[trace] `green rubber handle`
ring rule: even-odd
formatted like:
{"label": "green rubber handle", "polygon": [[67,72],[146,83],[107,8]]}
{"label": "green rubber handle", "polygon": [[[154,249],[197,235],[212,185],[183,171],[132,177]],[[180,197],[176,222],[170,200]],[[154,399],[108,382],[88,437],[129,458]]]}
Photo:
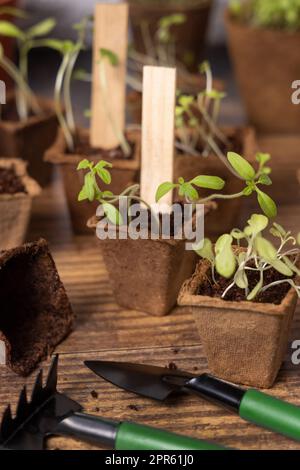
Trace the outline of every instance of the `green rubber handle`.
{"label": "green rubber handle", "polygon": [[115,450],[225,450],[225,448],[215,444],[175,434],[169,432],[146,426],[128,422],[124,422],[119,425],[115,446]]}
{"label": "green rubber handle", "polygon": [[277,399],[256,390],[249,389],[245,394],[241,402],[239,412],[240,416],[246,420],[296,440],[300,442],[300,408],[287,402]]}

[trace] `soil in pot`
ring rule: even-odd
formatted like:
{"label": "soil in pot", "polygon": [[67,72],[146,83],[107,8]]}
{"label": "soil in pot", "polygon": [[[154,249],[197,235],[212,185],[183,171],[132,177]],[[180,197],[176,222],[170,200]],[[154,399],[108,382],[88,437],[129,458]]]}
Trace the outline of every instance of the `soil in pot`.
{"label": "soil in pot", "polygon": [[0,322],[0,362],[8,366],[19,375],[26,376],[37,366],[39,362],[51,354],[57,344],[61,342],[71,331],[74,317],[72,309],[45,240],[39,240],[38,242],[27,244],[11,250],[0,252],[0,301],[1,305]]}
{"label": "soil in pot", "polygon": [[23,160],[17,159],[0,159],[0,231],[1,235],[0,240],[0,250],[7,249],[17,246],[23,243],[24,241],[31,213],[32,199],[40,193],[40,188],[36,181],[29,177],[26,170],[26,164]]}
{"label": "soil in pot", "polygon": [[73,228],[74,232],[78,234],[86,234],[91,232],[87,227],[87,220],[95,214],[98,204],[97,202],[78,202],[78,195],[84,183],[84,176],[82,172],[75,171],[81,159],[88,158],[95,162],[103,159],[114,165],[110,170],[112,181],[110,185],[102,184],[103,190],[110,190],[115,194],[119,194],[132,183],[138,182],[139,178],[140,160],[140,133],[135,131],[127,131],[128,139],[132,146],[132,154],[129,158],[125,158],[120,148],[110,150],[96,149],[90,147],[89,142],[89,131],[84,129],[79,129],[75,147],[74,153],[70,153],[67,148],[63,134],[59,130],[56,140],[53,145],[45,154],[45,160],[58,165],[63,178],[65,191]]}
{"label": "soil in pot", "polygon": [[[276,288],[277,293],[273,290],[252,302],[241,299],[239,290],[233,290],[228,299],[220,299],[221,284],[228,281],[221,280],[218,288],[212,287],[210,264],[205,261],[200,261],[193,276],[183,285],[178,298],[178,303],[189,312],[193,314],[206,354],[210,371],[224,380],[256,387],[268,388],[273,385],[285,356],[287,349],[290,329],[297,302],[297,295],[293,289],[288,287]],[[277,278],[278,274],[271,271],[269,275],[273,279]]]}
{"label": "soil in pot", "polygon": [[256,28],[235,20],[227,11],[226,18],[230,53],[235,70],[237,80],[250,122],[262,133],[291,133],[299,131],[300,123],[300,107],[292,103],[292,84],[300,75],[300,65],[298,52],[300,48],[300,32],[290,33],[281,30]]}
{"label": "soil in pot", "polygon": [[[187,181],[198,175],[216,175],[224,179],[226,183],[224,190],[224,194],[232,194],[240,191],[243,186],[243,182],[230,172],[218,158],[214,153],[207,156],[209,157],[195,156],[178,151],[175,158],[174,180],[181,176]],[[206,219],[205,228],[206,235],[214,239],[223,233],[230,231],[232,227],[237,225],[242,203],[242,198],[225,201],[218,201],[218,208]],[[256,139],[254,130],[251,128],[226,128],[222,129],[224,133],[230,141],[230,146],[222,149],[225,155],[229,151],[234,151],[241,154],[252,164],[254,164],[257,147]],[[201,194],[208,195],[209,193],[202,189]],[[199,153],[204,149],[199,147]]]}
{"label": "soil in pot", "polygon": [[51,101],[39,98],[39,103],[42,110],[42,114],[38,115],[31,114],[26,121],[20,121],[17,116],[15,100],[13,93],[7,97],[7,103],[3,108],[3,118],[0,123],[0,155],[4,157],[20,158],[28,162],[28,171],[30,175],[38,181],[40,185],[44,186],[51,181],[52,171],[51,165],[43,161],[44,152],[54,141],[57,131],[58,126],[53,104]]}
{"label": "soil in pot", "polygon": [[[107,238],[98,242],[113,288],[117,303],[123,307],[148,313],[152,315],[159,316],[168,314],[175,305],[179,290],[184,280],[188,278],[194,270],[197,258],[194,252],[186,250],[186,239],[177,239],[171,235],[170,239],[165,239],[161,236],[156,239],[139,239],[122,239],[118,236],[114,239]],[[99,219],[95,218],[89,221],[90,228],[95,228]],[[215,204],[208,204],[205,210],[206,215],[213,208]],[[120,227],[117,233],[123,232],[128,233],[127,227]]]}
{"label": "soil in pot", "polygon": [[[141,25],[146,21],[149,26],[150,37],[154,37],[157,27],[159,19],[164,16],[168,16],[172,14],[183,14],[187,17],[185,23],[176,26],[173,31],[176,36],[176,43],[177,59],[182,63],[188,64],[189,68],[194,71],[197,69],[203,50],[209,19],[212,2],[211,0],[191,0],[180,2],[169,2],[171,1],[157,2],[150,1],[144,2],[140,2],[136,0],[129,1],[131,23],[133,36],[134,46],[137,51],[144,53],[146,52],[142,34]],[[187,57],[189,57],[189,61],[187,63]]]}

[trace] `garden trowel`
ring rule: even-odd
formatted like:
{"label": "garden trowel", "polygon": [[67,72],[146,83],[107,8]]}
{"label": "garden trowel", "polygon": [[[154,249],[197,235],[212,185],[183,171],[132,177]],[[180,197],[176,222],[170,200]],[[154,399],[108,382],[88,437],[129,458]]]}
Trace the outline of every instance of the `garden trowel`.
{"label": "garden trowel", "polygon": [[118,450],[220,450],[225,449],[219,445],[179,435],[134,423],[113,421],[82,413],[80,405],[63,394],[57,391],[57,372],[58,356],[54,357],[45,386],[43,388],[42,371],[38,374],[33,390],[30,402],[28,402],[25,386],[20,394],[15,418],[13,418],[10,405],[5,409],[0,427],[0,450],[44,450],[46,437],[52,435],[59,435],[68,436]]}
{"label": "garden trowel", "polygon": [[123,389],[152,399],[163,400],[167,399],[170,395],[180,393],[191,393],[199,395],[203,398],[230,409],[246,420],[296,440],[300,442],[300,407],[291,404],[280,400],[254,389],[246,390],[208,374],[196,375],[187,372],[153,366],[124,363],[100,361],[86,361],[85,365],[102,378]]}

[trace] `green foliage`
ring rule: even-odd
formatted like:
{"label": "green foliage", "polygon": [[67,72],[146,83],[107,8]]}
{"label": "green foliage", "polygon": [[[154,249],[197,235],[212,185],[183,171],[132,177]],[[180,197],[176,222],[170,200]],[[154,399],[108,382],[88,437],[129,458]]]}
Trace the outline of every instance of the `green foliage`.
{"label": "green foliage", "polygon": [[119,64],[119,59],[117,55],[112,51],[104,48],[100,48],[99,55],[100,53],[100,60],[103,59],[107,59],[112,66],[118,66]]}
{"label": "green foliage", "polygon": [[277,208],[275,203],[271,197],[260,189],[260,185],[268,185],[273,184],[271,180],[265,173],[265,165],[269,160],[269,158],[262,158],[258,155],[259,164],[259,168],[257,172],[249,162],[240,155],[230,151],[227,156],[229,163],[237,174],[244,180],[245,186],[241,192],[234,194],[213,194],[207,197],[201,198],[196,188],[202,188],[216,190],[222,190],[225,185],[225,181],[219,177],[203,175],[198,176],[187,182],[183,178],[179,178],[177,183],[167,182],[162,183],[157,190],[156,197],[157,202],[172,189],[177,189],[179,196],[184,197],[187,202],[191,202],[204,203],[211,200],[220,199],[228,200],[245,196],[250,196],[256,192],[258,204],[268,218],[274,218],[277,214]]}
{"label": "green foliage", "polygon": [[161,43],[166,44],[171,43],[169,42],[173,40],[172,32],[171,34],[171,28],[174,26],[183,24],[186,20],[186,16],[183,14],[177,13],[175,13],[168,16],[165,16],[160,19],[158,23],[158,29],[156,33],[158,39]]}
{"label": "green foliage", "polygon": [[[212,267],[212,278],[215,279],[215,270],[221,276],[231,281],[221,297],[225,298],[227,293],[235,286],[245,291],[245,299],[252,301],[256,299],[258,295],[271,287],[285,283],[290,284],[295,290],[300,298],[300,286],[296,285],[294,279],[294,275],[300,275],[300,271],[297,266],[297,260],[300,254],[300,249],[295,247],[296,243],[300,244],[300,236],[295,238],[281,226],[274,222],[268,233],[279,240],[279,246],[277,247],[266,238],[263,233],[267,228],[269,224],[268,218],[261,214],[253,214],[248,221],[247,225],[243,230],[233,229],[230,234],[224,234],[219,238],[214,246],[209,239],[205,239],[201,247],[195,246],[194,250],[201,257],[209,261]],[[266,272],[272,268],[285,277],[281,280],[266,284],[264,278]],[[249,273],[255,271],[258,273],[258,281],[256,286],[250,292],[248,277]],[[238,246],[233,249],[232,245],[234,240]],[[243,248],[240,248],[240,242],[243,242]]]}
{"label": "green foliage", "polygon": [[289,31],[298,31],[300,28],[300,0],[231,0],[230,9],[233,16],[256,27],[281,29]]}

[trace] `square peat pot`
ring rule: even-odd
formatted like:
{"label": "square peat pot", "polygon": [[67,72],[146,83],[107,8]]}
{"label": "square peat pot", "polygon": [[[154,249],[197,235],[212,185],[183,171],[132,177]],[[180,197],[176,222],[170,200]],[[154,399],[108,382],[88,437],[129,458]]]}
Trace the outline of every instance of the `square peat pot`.
{"label": "square peat pot", "polygon": [[26,192],[20,192],[13,194],[0,194],[0,250],[5,250],[19,245],[24,242],[31,214],[32,202],[33,198],[40,193],[40,187],[37,182],[28,176],[26,168],[27,164],[23,160],[10,158],[0,158],[0,168],[13,168],[16,174],[20,179]]}
{"label": "square peat pot", "polygon": [[42,360],[52,353],[56,345],[62,341],[71,331],[74,315],[63,285],[59,277],[56,267],[45,240],[39,240],[38,242],[26,244],[10,250],[0,252],[0,364],[9,366],[16,373],[26,377],[38,364]]}
{"label": "square peat pot", "polygon": [[[173,238],[166,240],[161,238],[156,239],[108,239],[98,241],[109,276],[117,303],[121,306],[129,309],[141,311],[156,316],[162,316],[168,314],[176,304],[179,291],[184,281],[193,273],[197,260],[196,252],[186,250],[186,239],[177,240]],[[88,223],[88,227],[96,229],[97,218],[93,217]],[[206,215],[215,205],[209,205],[205,207]],[[128,231],[125,226],[118,229]]]}
{"label": "square peat pot", "polygon": [[[119,194],[130,185],[139,181],[140,163],[141,148],[140,131],[127,130],[126,134],[129,141],[134,147],[132,158],[111,158],[107,155],[101,155],[101,150],[95,150],[92,155],[73,153],[68,152],[64,136],[60,129],[53,145],[45,154],[45,161],[58,165],[62,175],[66,197],[73,229],[76,234],[85,234],[90,232],[87,226],[87,221],[95,214],[97,207],[97,202],[92,203],[87,201],[78,202],[78,195],[84,183],[84,173],[76,170],[79,162],[85,158],[89,158],[96,163],[103,158],[114,166],[110,170],[112,181],[110,185],[106,185],[102,183],[103,190],[110,190],[115,194]],[[89,131],[85,129],[78,129],[79,138],[81,143],[88,143],[89,139]]]}
{"label": "square peat pot", "polygon": [[58,127],[58,124],[52,101],[41,98],[37,99],[43,112],[39,115],[32,115],[27,120],[21,121],[17,120],[14,112],[15,102],[14,95],[8,96],[7,103],[3,109],[6,113],[0,123],[0,155],[4,157],[13,157],[22,159],[28,161],[28,171],[31,176],[37,180],[40,185],[45,186],[51,181],[52,173],[51,165],[43,161],[44,151],[52,144],[55,139]]}
{"label": "square peat pot", "polygon": [[[244,183],[232,173],[219,159],[216,155],[211,154],[207,157],[195,156],[177,152],[175,160],[174,177],[174,181],[177,181],[178,177],[183,177],[187,182],[198,175],[215,175],[224,179],[226,183],[223,194],[232,194],[241,191]],[[205,227],[206,236],[214,238],[231,230],[232,226],[235,225],[240,214],[242,203],[242,197],[236,199],[223,201],[219,200],[217,210],[208,217]],[[258,149],[255,132],[253,128],[247,127],[227,127],[221,129],[231,143],[231,150],[243,155],[251,164],[255,164],[255,155]],[[205,192],[202,190],[201,194],[210,194]]]}
{"label": "square peat pot", "polygon": [[210,371],[220,378],[232,382],[263,388],[268,388],[272,386],[276,378],[287,351],[289,335],[297,301],[297,295],[291,287],[280,305],[265,303],[258,303],[246,301],[239,302],[227,301],[206,296],[197,295],[197,291],[207,274],[210,265],[205,261],[200,261],[193,276],[185,282],[180,291],[178,299],[178,304],[193,314],[205,351]]}

